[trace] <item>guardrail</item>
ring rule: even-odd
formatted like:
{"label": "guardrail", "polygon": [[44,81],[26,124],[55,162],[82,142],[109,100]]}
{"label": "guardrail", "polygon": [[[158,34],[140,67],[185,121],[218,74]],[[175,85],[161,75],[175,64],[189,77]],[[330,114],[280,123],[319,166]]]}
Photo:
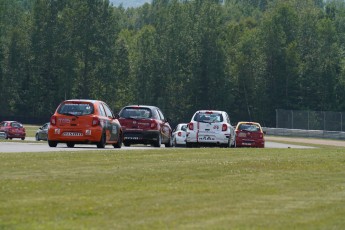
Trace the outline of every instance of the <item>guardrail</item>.
{"label": "guardrail", "polygon": [[318,138],[342,140],[345,140],[345,132],[336,131],[316,130],[311,130],[293,129],[277,128],[273,128],[263,127],[263,131],[265,131],[267,136],[268,135],[283,136],[297,137]]}

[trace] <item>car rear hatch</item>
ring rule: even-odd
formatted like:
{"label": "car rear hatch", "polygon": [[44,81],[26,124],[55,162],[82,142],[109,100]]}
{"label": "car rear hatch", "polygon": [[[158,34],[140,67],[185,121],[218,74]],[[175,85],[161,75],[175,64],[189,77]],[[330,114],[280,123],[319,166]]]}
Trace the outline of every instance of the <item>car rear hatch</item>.
{"label": "car rear hatch", "polygon": [[237,131],[237,136],[245,141],[252,142],[253,142],[256,140],[263,139],[263,134],[260,128],[256,125],[254,125],[249,123],[247,124],[241,124]]}
{"label": "car rear hatch", "polygon": [[262,133],[257,131],[254,132],[242,130],[237,133],[237,136],[242,138],[245,139],[262,139],[263,135]]}
{"label": "car rear hatch", "polygon": [[80,128],[91,127],[93,122],[93,116],[88,115],[86,116],[74,116],[66,115],[62,115],[57,117],[56,126],[62,128]]}
{"label": "car rear hatch", "polygon": [[121,126],[125,128],[126,129],[146,130],[150,129],[152,122],[152,120],[150,119],[145,119],[127,118],[120,118],[119,120],[121,124]]}
{"label": "car rear hatch", "polygon": [[194,120],[196,123],[196,128],[199,132],[216,133],[222,132],[223,128],[223,118],[221,113],[211,112],[213,111],[208,111],[206,112],[199,112],[199,113],[195,115]]}
{"label": "car rear hatch", "polygon": [[153,119],[152,118],[151,110],[149,108],[141,107],[127,107],[121,111],[119,120],[124,130],[135,130],[139,131],[150,130],[157,128],[157,122]]}
{"label": "car rear hatch", "polygon": [[[195,129],[197,132],[198,137],[198,141],[215,141],[216,139],[216,135],[222,133],[227,134],[224,132],[228,130],[228,125],[223,122],[223,118],[221,113],[217,113],[213,112],[209,111],[211,112],[201,112],[195,115],[193,123],[194,123]],[[229,134],[225,136],[229,137]]]}
{"label": "car rear hatch", "polygon": [[222,131],[222,123],[216,122],[197,122],[197,127],[196,127],[199,132],[212,133],[218,133]]}
{"label": "car rear hatch", "polygon": [[126,107],[120,112],[119,116],[119,121],[124,132],[124,140],[139,141],[143,139],[153,139],[157,137],[155,132],[158,130],[158,123],[153,117],[151,109],[146,107],[137,106],[133,107]]}
{"label": "car rear hatch", "polygon": [[94,115],[94,109],[93,104],[88,102],[75,101],[68,101],[60,106],[58,109],[58,114],[55,119],[56,124],[55,125],[60,128],[68,129],[73,130],[82,130],[86,128],[99,125],[100,121],[98,117]]}
{"label": "car rear hatch", "polygon": [[13,134],[14,135],[23,135],[25,133],[25,129],[22,125],[18,124],[14,124],[14,126],[10,128],[9,132]]}

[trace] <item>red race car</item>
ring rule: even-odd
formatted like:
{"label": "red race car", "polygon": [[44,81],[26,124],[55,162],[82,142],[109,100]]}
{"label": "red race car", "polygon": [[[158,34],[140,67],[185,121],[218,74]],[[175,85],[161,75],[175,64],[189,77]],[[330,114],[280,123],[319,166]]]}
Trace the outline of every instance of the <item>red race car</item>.
{"label": "red race car", "polygon": [[133,144],[151,144],[152,146],[159,147],[163,144],[165,144],[165,147],[172,147],[172,130],[168,122],[168,119],[165,118],[162,112],[158,107],[145,105],[130,105],[123,108],[118,115],[120,123],[123,129],[124,139],[124,145],[129,146]]}
{"label": "red race car", "polygon": [[265,144],[264,134],[265,134],[262,129],[260,124],[255,122],[238,122],[238,123],[235,130],[236,134],[236,147],[253,147],[264,148]]}
{"label": "red race car", "polygon": [[6,139],[19,138],[23,140],[25,139],[26,135],[26,131],[24,127],[20,122],[14,121],[4,121],[0,123],[0,135],[4,138]]}

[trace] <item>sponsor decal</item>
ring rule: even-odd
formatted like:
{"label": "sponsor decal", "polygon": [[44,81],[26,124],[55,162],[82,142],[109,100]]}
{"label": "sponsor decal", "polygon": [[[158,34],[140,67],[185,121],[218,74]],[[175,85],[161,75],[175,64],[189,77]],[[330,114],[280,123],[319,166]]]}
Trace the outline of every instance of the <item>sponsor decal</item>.
{"label": "sponsor decal", "polygon": [[58,118],[58,122],[66,124],[70,123],[70,119],[66,118]]}
{"label": "sponsor decal", "polygon": [[139,122],[138,125],[147,126],[149,126],[149,123],[145,123]]}

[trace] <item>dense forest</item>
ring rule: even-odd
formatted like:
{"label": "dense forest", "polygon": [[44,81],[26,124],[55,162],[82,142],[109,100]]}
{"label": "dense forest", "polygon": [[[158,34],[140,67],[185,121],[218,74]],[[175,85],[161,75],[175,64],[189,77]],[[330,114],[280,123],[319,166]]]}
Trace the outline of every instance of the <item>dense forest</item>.
{"label": "dense forest", "polygon": [[213,109],[224,110],[229,113],[233,123],[240,120],[256,120],[269,127],[275,126],[275,109],[286,109],[330,111],[345,111],[345,4],[344,0],[175,0],[154,0],[137,8],[115,7],[106,0],[0,0],[0,116],[10,118],[16,116],[48,119],[61,101],[72,98],[99,99],[108,103],[115,113],[127,104],[145,104],[158,106],[173,123],[189,121],[193,113],[199,109]]}

